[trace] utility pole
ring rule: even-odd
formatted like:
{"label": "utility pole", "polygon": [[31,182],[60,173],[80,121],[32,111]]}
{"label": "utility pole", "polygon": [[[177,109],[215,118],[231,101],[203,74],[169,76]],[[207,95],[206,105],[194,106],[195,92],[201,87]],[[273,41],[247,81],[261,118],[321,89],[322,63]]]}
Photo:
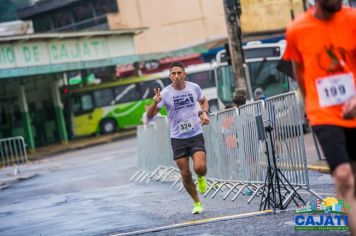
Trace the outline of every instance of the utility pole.
{"label": "utility pole", "polygon": [[234,78],[236,81],[236,88],[235,93],[239,95],[245,95],[248,99],[247,81],[246,80],[245,71],[243,66],[244,62],[242,47],[241,35],[240,20],[241,11],[240,0],[224,0],[224,5],[228,36],[229,47],[230,51],[231,62]]}

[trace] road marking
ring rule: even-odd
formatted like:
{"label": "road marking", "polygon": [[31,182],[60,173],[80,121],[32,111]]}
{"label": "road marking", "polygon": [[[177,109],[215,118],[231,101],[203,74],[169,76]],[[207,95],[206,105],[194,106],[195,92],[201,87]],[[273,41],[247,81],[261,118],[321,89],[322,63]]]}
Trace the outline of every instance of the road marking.
{"label": "road marking", "polygon": [[332,196],[336,196],[336,193],[326,193],[320,192],[322,193],[316,193],[320,195]]}
{"label": "road marking", "polygon": [[309,170],[318,171],[322,173],[330,173],[330,168],[326,166],[310,165],[308,165],[307,168]]}
{"label": "road marking", "polygon": [[218,217],[192,221],[164,226],[153,228],[146,229],[135,231],[128,232],[124,233],[114,234],[111,236],[123,236],[141,234],[155,232],[166,230],[190,226],[194,225],[198,225],[208,223],[223,221],[235,219],[245,218],[247,217],[264,215],[273,213],[273,211],[271,210],[267,210],[263,211],[253,212],[248,213],[244,213],[235,215]]}

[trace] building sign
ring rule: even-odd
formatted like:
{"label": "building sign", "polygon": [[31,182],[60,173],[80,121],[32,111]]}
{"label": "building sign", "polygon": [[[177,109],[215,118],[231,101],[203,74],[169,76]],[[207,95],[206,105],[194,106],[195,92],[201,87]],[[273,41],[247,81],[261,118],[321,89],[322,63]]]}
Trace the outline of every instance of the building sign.
{"label": "building sign", "polygon": [[125,55],[129,55],[134,53],[134,48],[131,36],[111,36],[107,37],[80,37],[73,39],[49,40],[15,41],[12,43],[0,44],[0,69],[5,69],[26,67],[77,62],[98,60],[119,57]]}

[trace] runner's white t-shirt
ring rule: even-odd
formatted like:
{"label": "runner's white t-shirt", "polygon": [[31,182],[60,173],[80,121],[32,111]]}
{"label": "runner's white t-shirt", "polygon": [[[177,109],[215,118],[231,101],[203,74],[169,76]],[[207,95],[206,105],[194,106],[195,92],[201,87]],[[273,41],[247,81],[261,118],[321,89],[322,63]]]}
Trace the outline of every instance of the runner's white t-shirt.
{"label": "runner's white t-shirt", "polygon": [[185,81],[185,88],[181,90],[177,90],[170,85],[163,89],[161,93],[162,101],[157,105],[160,109],[164,104],[167,108],[168,114],[168,119],[170,123],[171,131],[171,137],[174,138],[183,139],[192,137],[202,133],[202,127],[200,123],[200,119],[198,116],[199,106],[197,102],[202,99],[203,95],[201,89],[197,84],[191,82]]}

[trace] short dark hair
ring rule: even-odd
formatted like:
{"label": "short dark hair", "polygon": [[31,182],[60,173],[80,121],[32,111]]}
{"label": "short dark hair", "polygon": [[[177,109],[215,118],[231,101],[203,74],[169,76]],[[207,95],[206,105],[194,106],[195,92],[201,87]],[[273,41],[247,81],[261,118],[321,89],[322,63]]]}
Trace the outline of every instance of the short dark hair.
{"label": "short dark hair", "polygon": [[226,105],[225,104],[225,109],[229,109],[234,107],[235,106],[231,103],[230,103]]}
{"label": "short dark hair", "polygon": [[233,101],[234,105],[238,107],[243,105],[246,104],[246,97],[243,95],[237,95],[233,97]]}
{"label": "short dark hair", "polygon": [[179,61],[176,61],[171,63],[169,68],[170,70],[174,67],[178,67],[182,68],[183,72],[185,69],[185,67],[183,63]]}

